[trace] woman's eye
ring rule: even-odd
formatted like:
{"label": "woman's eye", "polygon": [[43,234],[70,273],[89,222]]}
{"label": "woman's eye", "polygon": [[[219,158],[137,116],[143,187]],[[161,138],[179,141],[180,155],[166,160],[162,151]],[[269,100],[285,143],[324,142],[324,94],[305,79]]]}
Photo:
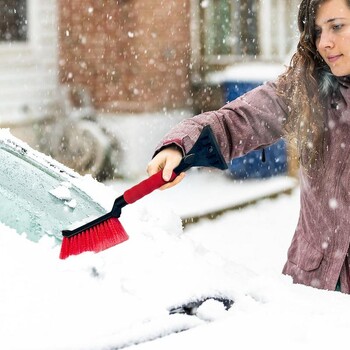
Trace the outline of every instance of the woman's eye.
{"label": "woman's eye", "polygon": [[334,31],[335,30],[339,30],[344,26],[341,24],[337,24],[332,27]]}

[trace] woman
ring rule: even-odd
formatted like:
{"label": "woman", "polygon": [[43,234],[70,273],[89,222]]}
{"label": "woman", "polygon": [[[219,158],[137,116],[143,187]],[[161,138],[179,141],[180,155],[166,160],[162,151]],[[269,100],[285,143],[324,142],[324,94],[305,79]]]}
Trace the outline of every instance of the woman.
{"label": "woman", "polygon": [[[149,164],[147,172],[151,175],[163,168],[163,179],[168,181],[172,170],[179,162],[183,154],[189,150],[197,138],[203,126],[210,124],[214,132],[226,161],[275,142],[282,137],[287,137],[297,148],[300,161],[300,180],[301,204],[299,221],[288,254],[288,258],[282,273],[292,276],[294,282],[329,290],[340,290],[345,293],[350,293],[350,279],[348,255],[350,239],[350,105],[350,6],[350,0],[303,0],[300,5],[298,20],[300,38],[296,52],[287,71],[274,82],[270,82],[229,103],[218,111],[208,112],[183,121],[168,134],[158,147],[156,155]],[[183,180],[184,174],[180,174],[174,181],[162,187],[166,188],[173,186]]]}

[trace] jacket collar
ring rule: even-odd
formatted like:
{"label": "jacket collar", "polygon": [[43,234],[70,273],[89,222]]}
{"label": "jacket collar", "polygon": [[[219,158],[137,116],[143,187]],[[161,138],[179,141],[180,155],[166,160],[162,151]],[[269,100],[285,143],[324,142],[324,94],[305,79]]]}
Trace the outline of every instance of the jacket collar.
{"label": "jacket collar", "polygon": [[338,77],[337,78],[337,79],[340,85],[341,85],[346,88],[350,88],[350,75],[346,75],[348,76]]}

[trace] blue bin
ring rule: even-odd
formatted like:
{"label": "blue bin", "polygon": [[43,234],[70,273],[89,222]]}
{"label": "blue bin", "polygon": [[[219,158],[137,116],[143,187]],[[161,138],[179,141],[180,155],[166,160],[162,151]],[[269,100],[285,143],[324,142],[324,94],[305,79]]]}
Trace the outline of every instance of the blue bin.
{"label": "blue bin", "polygon": [[[273,176],[287,173],[288,169],[287,164],[287,150],[285,141],[283,139],[261,150],[252,151],[244,156],[232,160],[229,166],[229,171],[235,179],[264,178],[272,177]],[[262,82],[256,82],[232,81],[223,83],[223,88],[226,101],[231,101],[258,86],[262,84]]]}
{"label": "blue bin", "polygon": [[227,101],[231,101],[237,98],[247,92],[255,88],[260,85],[262,85],[262,82],[255,82],[251,81],[247,82],[241,81],[238,81],[234,82],[223,82],[224,96],[226,100]]}

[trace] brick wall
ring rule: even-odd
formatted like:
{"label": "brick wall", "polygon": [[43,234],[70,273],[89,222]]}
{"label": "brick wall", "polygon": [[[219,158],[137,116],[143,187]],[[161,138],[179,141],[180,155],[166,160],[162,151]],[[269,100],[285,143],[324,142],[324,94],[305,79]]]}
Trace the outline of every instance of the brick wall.
{"label": "brick wall", "polygon": [[104,112],[131,111],[153,111],[165,108],[182,108],[191,105],[189,75],[190,51],[189,0],[164,1],[154,0],[107,0],[103,1],[89,0],[59,0],[59,66],[60,82],[72,85],[82,85],[87,87],[91,93],[95,107]]}

